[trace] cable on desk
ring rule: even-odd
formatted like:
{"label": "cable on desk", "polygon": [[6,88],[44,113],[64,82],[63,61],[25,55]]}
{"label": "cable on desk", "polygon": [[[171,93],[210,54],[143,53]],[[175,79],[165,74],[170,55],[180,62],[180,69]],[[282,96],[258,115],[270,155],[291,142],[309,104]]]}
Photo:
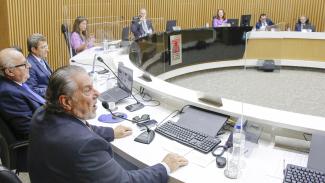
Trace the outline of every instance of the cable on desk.
{"label": "cable on desk", "polygon": [[[148,104],[146,105],[143,106],[155,107],[160,105],[160,101],[152,99],[152,96],[149,94],[144,92],[144,88],[142,87],[140,87],[140,91],[137,89],[133,87],[133,89],[137,91],[138,92],[134,95],[140,95],[141,98],[143,102],[154,102],[157,104],[149,105]],[[148,97],[146,100],[146,96]]]}
{"label": "cable on desk", "polygon": [[163,119],[163,120],[156,124],[156,128],[157,127],[161,124],[173,114],[176,113],[172,118],[176,116],[180,111],[178,110],[174,110],[176,111],[171,112],[168,116]]}

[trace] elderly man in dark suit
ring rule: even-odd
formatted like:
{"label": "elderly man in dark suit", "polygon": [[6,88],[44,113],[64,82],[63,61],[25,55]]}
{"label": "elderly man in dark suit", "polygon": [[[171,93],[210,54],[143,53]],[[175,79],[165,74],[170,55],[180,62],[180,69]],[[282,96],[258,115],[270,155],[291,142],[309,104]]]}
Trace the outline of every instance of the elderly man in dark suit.
{"label": "elderly man in dark suit", "polygon": [[115,128],[91,126],[85,121],[96,117],[97,101],[99,94],[93,87],[92,82],[86,71],[80,67],[76,66],[66,66],[55,71],[50,78],[48,89],[46,94],[47,98],[47,102],[45,106],[36,111],[33,117],[30,138],[29,159],[28,157],[30,178],[32,183],[41,183],[45,182],[50,183],[112,183],[123,182],[144,183],[148,182],[153,183],[163,183],[167,182],[169,171],[174,171],[179,167],[187,164],[187,160],[180,156],[175,154],[169,154],[164,158],[163,162],[143,169],[128,171],[122,168],[119,163],[115,161],[110,142],[117,138],[121,138],[132,134],[131,128],[119,125]]}
{"label": "elderly man in dark suit", "polygon": [[47,55],[49,51],[46,37],[41,34],[35,33],[37,34],[32,34],[27,40],[27,45],[29,53],[27,57],[27,59],[32,66],[30,70],[30,76],[26,83],[27,83],[32,90],[40,95],[44,97],[47,87],[50,75],[51,75],[52,71],[47,61],[46,62]]}
{"label": "elderly man in dark suit", "polygon": [[131,31],[136,39],[142,37],[152,34],[154,31],[151,21],[147,19],[147,13],[145,8],[141,8],[140,11],[140,13],[138,17],[133,17],[132,23],[131,26]]}
{"label": "elderly man in dark suit", "polygon": [[28,139],[30,129],[30,125],[33,112],[39,107],[44,104],[45,100],[40,96],[31,90],[25,82],[29,77],[29,70],[31,66],[21,52],[14,48],[7,48],[0,51],[0,113],[1,117],[8,125],[12,129],[14,134],[18,140],[23,140]]}

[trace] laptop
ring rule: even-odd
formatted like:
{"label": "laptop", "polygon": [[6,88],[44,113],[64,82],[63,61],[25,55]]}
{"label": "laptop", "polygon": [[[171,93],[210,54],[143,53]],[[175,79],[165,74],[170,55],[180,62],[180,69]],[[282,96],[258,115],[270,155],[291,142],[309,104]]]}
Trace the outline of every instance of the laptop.
{"label": "laptop", "polygon": [[188,106],[183,109],[178,121],[177,122],[178,125],[191,129],[198,132],[204,133],[212,137],[217,137],[218,132],[220,131],[226,122],[228,120],[229,116],[217,113],[217,112],[207,110],[193,106]]}
{"label": "laptop", "polygon": [[118,67],[118,71],[117,86],[114,87],[109,89],[106,91],[100,94],[99,99],[102,103],[103,101],[110,102],[119,102],[119,101],[128,97],[131,96],[132,89],[133,83],[133,70],[124,66],[125,65],[119,64]]}
{"label": "laptop", "polygon": [[227,23],[229,23],[231,27],[237,27],[239,23],[239,19],[229,19],[228,18]]}

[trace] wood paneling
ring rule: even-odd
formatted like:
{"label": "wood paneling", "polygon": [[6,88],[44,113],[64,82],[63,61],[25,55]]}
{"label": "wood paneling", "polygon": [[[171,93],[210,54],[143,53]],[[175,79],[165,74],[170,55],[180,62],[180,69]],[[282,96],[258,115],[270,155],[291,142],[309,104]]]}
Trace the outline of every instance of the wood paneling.
{"label": "wood paneling", "polygon": [[8,22],[9,21],[8,16],[7,0],[0,0],[0,5],[1,3],[0,10],[0,21],[2,25],[0,27],[0,49],[2,49],[6,47],[10,44],[9,34],[8,27],[9,27]]}
{"label": "wood paneling", "polygon": [[[1,35],[8,36],[8,41],[1,40],[0,47],[6,47],[12,45],[18,45],[22,47],[25,53],[27,53],[26,38],[31,34],[37,32],[41,33],[47,36],[50,50],[49,59],[50,64],[55,68],[64,65],[68,63],[68,53],[60,27],[63,22],[65,22],[72,26],[75,16],[82,15],[88,17],[90,26],[90,32],[94,32],[99,40],[105,37],[113,39],[119,39],[122,27],[129,25],[132,16],[137,15],[140,8],[143,7],[147,8],[148,14],[153,20],[154,26],[156,31],[164,31],[166,20],[173,19],[177,19],[177,24],[183,28],[201,27],[208,23],[211,25],[211,18],[219,7],[225,9],[228,18],[239,18],[243,14],[252,14],[251,26],[256,22],[260,13],[267,13],[270,18],[276,23],[283,22],[289,23],[290,27],[293,28],[298,16],[303,14],[309,16],[312,23],[316,25],[317,31],[325,31],[325,0],[314,0],[310,1],[304,0],[207,0],[118,0],[15,0],[0,0],[5,2],[1,4],[1,11],[7,7],[8,26]],[[6,2],[7,6],[3,6]]]}

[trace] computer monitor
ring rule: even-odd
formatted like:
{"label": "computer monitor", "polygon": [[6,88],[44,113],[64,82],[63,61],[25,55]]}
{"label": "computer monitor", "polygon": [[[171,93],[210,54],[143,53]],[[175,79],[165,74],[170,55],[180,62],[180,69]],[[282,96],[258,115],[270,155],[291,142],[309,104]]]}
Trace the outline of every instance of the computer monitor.
{"label": "computer monitor", "polygon": [[118,67],[118,76],[119,80],[117,81],[118,87],[119,87],[124,90],[130,93],[131,93],[132,89],[133,81],[133,70],[121,64],[119,64]]}
{"label": "computer monitor", "polygon": [[250,26],[251,15],[250,14],[248,15],[241,15],[241,17],[240,26],[245,27]]}
{"label": "computer monitor", "polygon": [[229,23],[231,27],[237,27],[239,22],[239,19],[229,19],[228,18],[227,23]]}
{"label": "computer monitor", "polygon": [[166,23],[166,32],[172,32],[173,31],[173,27],[177,26],[176,25],[176,20],[168,20]]}

